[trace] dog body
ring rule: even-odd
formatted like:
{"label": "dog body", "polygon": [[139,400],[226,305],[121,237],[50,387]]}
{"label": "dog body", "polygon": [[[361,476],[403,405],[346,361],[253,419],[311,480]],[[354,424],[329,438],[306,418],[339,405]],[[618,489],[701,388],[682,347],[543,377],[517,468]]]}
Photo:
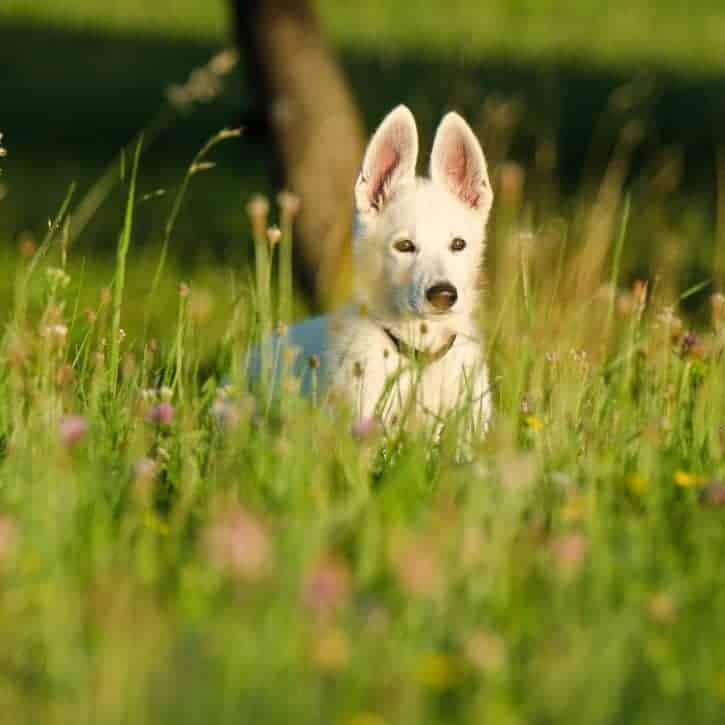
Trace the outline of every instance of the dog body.
{"label": "dog body", "polygon": [[[453,112],[444,117],[437,130],[430,161],[430,179],[416,178],[418,139],[414,118],[408,109],[401,105],[386,117],[370,141],[355,188],[354,303],[333,317],[312,319],[290,329],[287,342],[302,349],[303,355],[317,354],[324,364],[319,373],[332,395],[347,401],[358,418],[378,417],[385,423],[412,419],[435,425],[447,414],[460,409],[469,411],[471,428],[484,430],[490,417],[489,383],[482,342],[475,319],[479,292],[485,228],[493,197],[481,146],[464,120]],[[308,370],[302,384],[309,388]]]}

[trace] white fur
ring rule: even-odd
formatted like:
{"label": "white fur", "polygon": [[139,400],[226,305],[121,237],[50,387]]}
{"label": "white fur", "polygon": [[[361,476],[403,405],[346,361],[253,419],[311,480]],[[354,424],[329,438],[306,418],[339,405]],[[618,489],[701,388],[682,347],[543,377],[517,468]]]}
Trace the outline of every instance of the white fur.
{"label": "white fur", "polygon": [[[407,108],[399,105],[383,121],[370,141],[355,188],[356,225],[354,242],[355,302],[341,314],[291,328],[289,342],[313,353],[309,332],[326,347],[316,353],[324,356],[326,379],[335,396],[347,400],[358,417],[380,416],[387,424],[403,417],[435,425],[442,417],[468,402],[473,430],[485,430],[490,416],[489,384],[481,337],[475,320],[486,223],[493,198],[482,149],[467,123],[456,113],[447,113],[438,127],[431,155],[429,179],[415,178],[418,138],[414,118]],[[438,313],[425,296],[431,285],[447,282],[457,289],[458,299],[448,312]],[[385,329],[406,345],[426,352],[439,351],[455,334],[455,340],[449,351],[439,359],[420,366],[400,351]],[[393,245],[403,238],[414,243],[416,252],[398,252]],[[450,244],[456,237],[465,240],[465,250],[451,251]]]}

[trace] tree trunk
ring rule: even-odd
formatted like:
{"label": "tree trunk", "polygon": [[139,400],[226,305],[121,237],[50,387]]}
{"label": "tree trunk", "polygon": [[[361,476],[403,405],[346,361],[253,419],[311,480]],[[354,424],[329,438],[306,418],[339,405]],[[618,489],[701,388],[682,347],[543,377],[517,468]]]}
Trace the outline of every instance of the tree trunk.
{"label": "tree trunk", "polygon": [[353,186],[363,154],[363,132],[360,114],[342,72],[324,38],[320,22],[309,0],[232,0],[236,29],[256,107],[264,114],[265,122],[272,135],[282,184],[300,197],[301,205],[296,228],[295,243],[298,277],[319,303],[331,303],[349,283],[349,271]]}

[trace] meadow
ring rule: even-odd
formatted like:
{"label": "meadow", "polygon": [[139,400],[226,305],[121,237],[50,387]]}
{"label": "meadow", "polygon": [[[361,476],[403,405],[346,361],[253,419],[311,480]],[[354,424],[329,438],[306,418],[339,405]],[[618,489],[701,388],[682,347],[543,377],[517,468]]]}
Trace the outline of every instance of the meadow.
{"label": "meadow", "polygon": [[[400,100],[409,102],[429,134],[441,106],[459,105],[472,117],[489,159],[496,195],[487,248],[488,283],[481,313],[494,378],[495,424],[470,461],[458,461],[454,418],[439,441],[362,422],[299,396],[290,377],[278,399],[245,378],[245,351],[291,307],[281,258],[293,244],[288,197],[278,198],[267,170],[268,151],[236,132],[244,101],[242,74],[218,53],[225,18],[219,7],[201,15],[199,3],[124,4],[11,2],[0,13],[2,75],[0,240],[2,253],[0,365],[0,714],[8,723],[330,723],[350,725],[481,723],[516,725],[721,723],[725,715],[725,588],[719,566],[725,552],[725,315],[721,162],[717,148],[722,62],[711,41],[725,14],[704,2],[683,31],[681,6],[661,2],[656,13],[643,4],[608,15],[611,42],[583,42],[575,30],[600,18],[589,2],[551,22],[557,3],[490,3],[506,33],[482,29],[453,61],[452,44],[471,23],[470,3],[454,3],[446,27],[423,0],[414,25],[383,3],[366,4],[364,25],[330,1],[320,5],[370,123]],[[163,91],[185,82],[194,67],[210,68],[219,82],[215,97],[179,112]],[[99,53],[98,72],[83,80],[84,50]],[[65,59],[51,69],[44,44]],[[309,306],[295,298],[296,317]]]}

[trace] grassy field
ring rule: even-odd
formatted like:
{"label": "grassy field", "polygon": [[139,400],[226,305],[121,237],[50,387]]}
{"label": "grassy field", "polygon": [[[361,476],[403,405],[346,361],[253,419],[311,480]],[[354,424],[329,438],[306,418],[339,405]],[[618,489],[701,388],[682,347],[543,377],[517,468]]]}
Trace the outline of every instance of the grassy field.
{"label": "grassy field", "polygon": [[[218,167],[188,175],[197,152],[220,128],[237,124],[247,102],[241,70],[224,75],[214,101],[177,116],[166,107],[164,91],[218,51],[224,40],[224,5],[190,2],[71,3],[7,0],[0,11],[0,178],[0,310],[0,714],[4,723],[57,724],[329,723],[336,725],[491,723],[498,725],[719,725],[725,718],[725,584],[719,570],[725,550],[725,236],[723,59],[716,46],[725,13],[716,6],[612,2],[606,13],[593,3],[450,3],[445,16],[429,2],[320,5],[370,125],[401,99],[415,110],[425,142],[445,107],[461,107],[483,140],[497,193],[487,251],[488,288],[481,314],[494,380],[495,424],[469,463],[457,462],[455,419],[439,442],[358,422],[298,396],[292,379],[272,402],[244,377],[244,353],[279,307],[275,265],[269,310],[256,308],[263,286],[247,265],[264,240],[253,240],[243,208],[253,192],[272,193],[266,148],[244,137],[220,139],[206,157]],[[133,144],[107,178],[103,170],[142,128],[146,135],[136,175]],[[279,221],[273,195],[269,224]]]}
{"label": "grassy field", "polygon": [[[498,187],[498,212],[491,229],[495,277],[483,314],[495,379],[496,423],[469,463],[456,463],[456,421],[436,446],[424,437],[379,431],[297,397],[291,378],[278,402],[248,388],[240,362],[254,332],[259,285],[242,282],[216,294],[225,300],[222,328],[203,288],[182,286],[166,304],[167,331],[162,342],[130,339],[123,331],[135,275],[154,275],[133,252],[118,259],[114,286],[87,310],[78,298],[76,273],[66,261],[62,218],[57,219],[43,244],[18,263],[13,310],[3,335],[0,386],[0,685],[4,718],[13,723],[336,723],[378,725],[385,723],[721,723],[725,709],[724,588],[719,566],[725,549],[722,410],[725,403],[725,296],[713,294],[708,324],[696,334],[680,318],[673,274],[626,289],[618,285],[620,249],[629,243],[629,201],[615,185],[606,202],[577,210],[587,216],[577,256],[564,263],[561,219],[536,236],[521,235],[518,173],[509,166]],[[130,202],[119,249],[131,238],[134,204]]]}

